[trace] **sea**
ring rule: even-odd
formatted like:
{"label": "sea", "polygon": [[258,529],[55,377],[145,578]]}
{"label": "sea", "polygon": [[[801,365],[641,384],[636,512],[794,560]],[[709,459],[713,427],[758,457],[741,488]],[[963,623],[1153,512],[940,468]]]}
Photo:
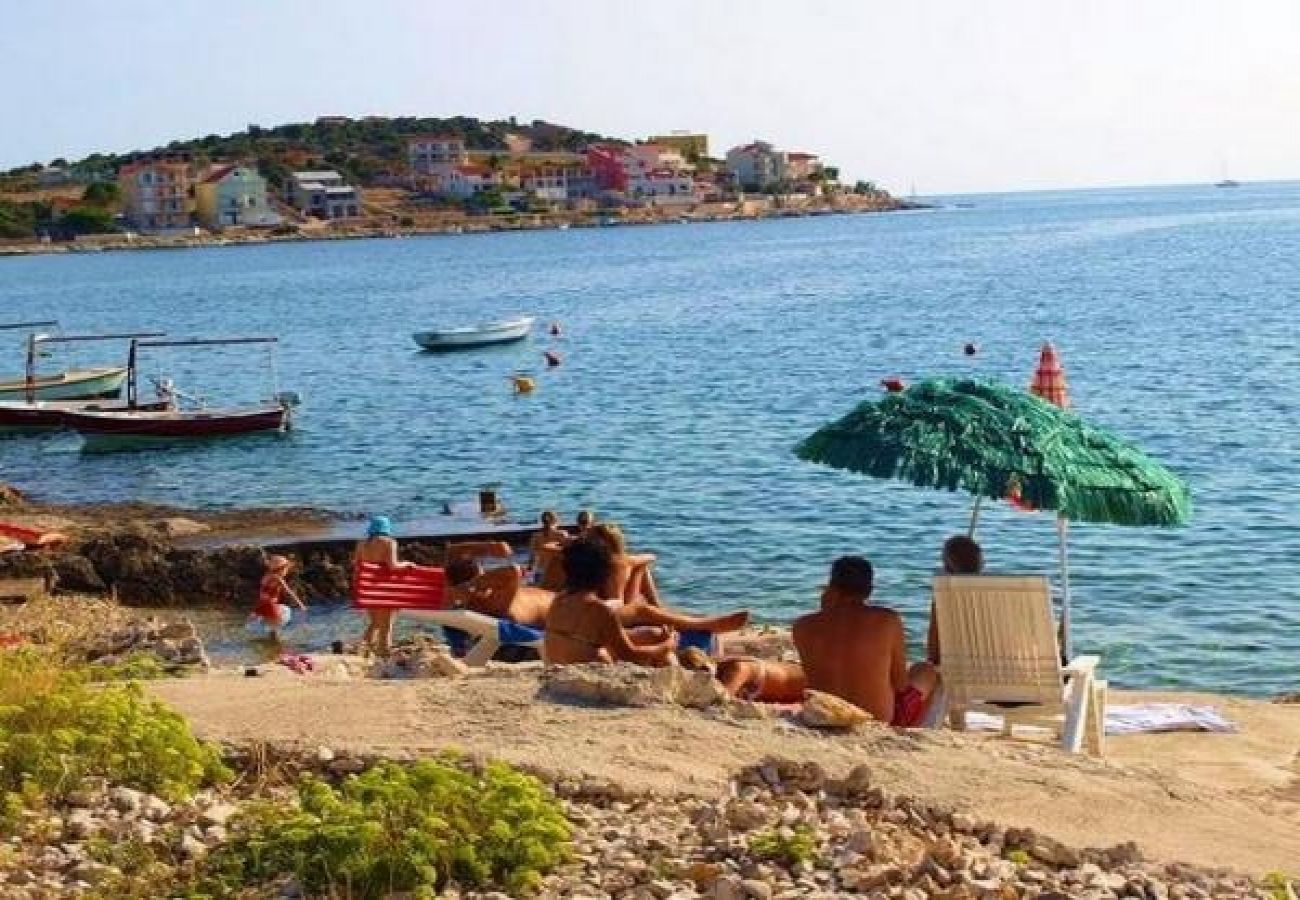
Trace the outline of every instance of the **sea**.
{"label": "sea", "polygon": [[[520,518],[554,507],[568,520],[581,507],[623,525],[635,550],[654,552],[665,600],[694,611],[749,607],[760,622],[785,623],[815,607],[831,561],[843,553],[865,554],[877,567],[876,601],[900,609],[919,647],[941,541],[967,527],[972,498],[827,469],[796,460],[791,448],[812,430],[880,394],[882,377],[971,376],[1027,385],[1044,341],[1058,347],[1076,411],[1137,443],[1188,481],[1195,511],[1186,528],[1135,528],[1074,524],[1069,543],[1075,650],[1099,654],[1112,685],[1266,695],[1300,688],[1300,443],[1296,434],[1300,399],[1300,183],[1273,183],[935,197],[936,208],[898,213],[31,257],[0,260],[0,320],[57,317],[66,333],[142,329],[182,336],[279,336],[275,357],[259,347],[147,351],[142,370],[216,403],[264,396],[276,387],[303,395],[292,434],[114,454],[84,453],[75,435],[0,440],[0,478],[51,502],[142,500],[196,507],[313,505],[349,513],[421,518],[492,483]],[[992,571],[1048,573],[1059,584],[1056,532],[1052,516],[986,503],[978,532]],[[450,355],[419,353],[411,332],[518,315],[537,316],[535,335],[524,344]],[[115,362],[117,350],[99,346],[43,365]],[[536,392],[517,396],[509,378],[523,372],[537,379]],[[17,339],[1,358],[17,373],[22,359]],[[557,369],[544,366],[545,349],[563,357]],[[338,611],[335,629],[361,627]]]}

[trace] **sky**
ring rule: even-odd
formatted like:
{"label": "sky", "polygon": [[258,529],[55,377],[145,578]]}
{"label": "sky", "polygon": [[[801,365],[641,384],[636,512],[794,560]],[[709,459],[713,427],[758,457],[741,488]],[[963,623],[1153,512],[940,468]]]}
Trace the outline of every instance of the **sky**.
{"label": "sky", "polygon": [[785,149],[817,152],[848,180],[869,179],[897,192],[943,193],[1099,186],[1300,178],[1300,0],[729,0],[494,0],[482,3],[411,0],[61,0],[48,3],[5,0],[0,34],[0,169],[60,157],[153,148],[171,140],[336,115],[399,115],[542,119],[628,139],[674,130],[705,131],[714,154],[759,137]]}

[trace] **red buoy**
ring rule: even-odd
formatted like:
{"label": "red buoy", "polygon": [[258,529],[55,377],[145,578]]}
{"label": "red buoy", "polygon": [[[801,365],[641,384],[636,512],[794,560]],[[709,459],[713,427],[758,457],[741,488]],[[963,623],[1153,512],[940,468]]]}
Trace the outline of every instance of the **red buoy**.
{"label": "red buoy", "polygon": [[557,352],[550,350],[546,350],[543,354],[548,367],[557,367],[562,363],[562,358]]}
{"label": "red buoy", "polygon": [[881,384],[887,392],[893,393],[902,392],[905,388],[905,384],[902,379],[895,377],[881,379]]}

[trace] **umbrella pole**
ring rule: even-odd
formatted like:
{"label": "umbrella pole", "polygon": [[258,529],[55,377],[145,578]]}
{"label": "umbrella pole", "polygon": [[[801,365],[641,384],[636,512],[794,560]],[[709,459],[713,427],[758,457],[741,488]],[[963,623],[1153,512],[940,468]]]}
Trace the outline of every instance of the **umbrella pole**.
{"label": "umbrella pole", "polygon": [[968,538],[974,539],[975,534],[978,523],[981,507],[982,497],[976,496],[971,514],[968,530]]}
{"label": "umbrella pole", "polygon": [[1063,658],[1067,661],[1073,658],[1070,622],[1071,601],[1068,552],[1068,523],[1066,519],[1057,517],[1057,526],[1062,589],[1061,600],[1061,619],[1060,626]]}

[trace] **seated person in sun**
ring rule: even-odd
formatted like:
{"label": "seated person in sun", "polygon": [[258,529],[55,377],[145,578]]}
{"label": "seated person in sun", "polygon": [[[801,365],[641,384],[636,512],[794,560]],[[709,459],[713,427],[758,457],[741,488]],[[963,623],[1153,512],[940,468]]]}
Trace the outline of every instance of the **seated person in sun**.
{"label": "seated person in sun", "polygon": [[[521,568],[511,564],[486,571],[477,560],[460,557],[450,561],[445,570],[451,603],[478,612],[535,627],[542,627],[557,596],[555,592],[527,585]],[[737,630],[749,619],[746,611],[720,616],[696,616],[640,602],[605,601],[612,613],[624,627],[659,626],[675,629],[715,633]],[[570,542],[561,552],[566,560]]]}

